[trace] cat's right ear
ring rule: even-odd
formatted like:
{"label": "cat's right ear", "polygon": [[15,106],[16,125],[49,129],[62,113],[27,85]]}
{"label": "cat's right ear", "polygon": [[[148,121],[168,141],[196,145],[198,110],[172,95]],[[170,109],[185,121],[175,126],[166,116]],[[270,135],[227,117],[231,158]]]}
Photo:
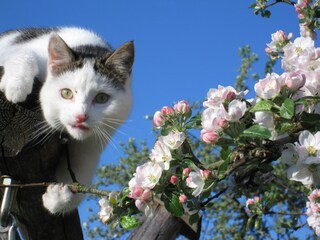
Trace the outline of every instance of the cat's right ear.
{"label": "cat's right ear", "polygon": [[64,41],[58,34],[54,33],[50,37],[49,41],[48,50],[48,66],[50,71],[54,73],[58,73],[59,71],[60,70],[64,68],[73,61],[74,61],[74,56],[72,51]]}

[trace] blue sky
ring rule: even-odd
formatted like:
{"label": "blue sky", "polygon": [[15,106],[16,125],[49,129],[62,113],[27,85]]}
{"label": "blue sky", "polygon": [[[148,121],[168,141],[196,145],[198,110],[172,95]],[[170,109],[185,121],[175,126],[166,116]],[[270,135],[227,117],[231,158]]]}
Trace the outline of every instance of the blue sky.
{"label": "blue sky", "polygon": [[[129,120],[120,130],[125,134],[116,134],[114,141],[116,145],[120,141],[126,141],[130,136],[140,140],[146,140],[150,145],[155,141],[150,122],[145,120],[145,115],[152,114],[163,106],[172,104],[177,101],[185,99],[191,102],[204,99],[209,88],[215,88],[218,84],[225,85],[233,85],[240,65],[238,50],[242,45],[250,45],[253,51],[259,55],[260,61],[254,66],[254,70],[263,75],[264,63],[266,59],[264,51],[266,43],[270,42],[272,33],[280,29],[298,36],[298,22],[294,8],[284,4],[280,4],[272,9],[272,19],[265,19],[254,15],[248,7],[254,0],[241,1],[237,0],[222,1],[204,0],[111,0],[82,1],[76,0],[37,1],[33,0],[25,1],[11,0],[1,2],[0,31],[24,27],[78,26],[90,29],[96,32],[109,42],[113,47],[117,47],[129,40],[135,40],[136,56],[133,73],[133,84],[134,104]],[[102,156],[102,163],[114,161],[121,156],[121,147],[116,150],[110,146]],[[85,207],[81,207],[80,213],[85,220]]]}

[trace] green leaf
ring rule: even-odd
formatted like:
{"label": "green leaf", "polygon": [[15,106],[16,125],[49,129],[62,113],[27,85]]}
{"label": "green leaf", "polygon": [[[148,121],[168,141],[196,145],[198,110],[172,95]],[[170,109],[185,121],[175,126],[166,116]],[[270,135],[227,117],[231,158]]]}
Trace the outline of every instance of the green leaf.
{"label": "green leaf", "polygon": [[253,125],[253,126],[243,131],[243,132],[242,136],[247,137],[256,138],[267,139],[271,137],[271,133],[270,132],[266,127],[259,125]]}
{"label": "green leaf", "polygon": [[140,225],[140,220],[139,222],[136,218],[128,216],[124,216],[120,218],[120,223],[121,227],[123,227],[125,229],[129,230],[136,227]]}
{"label": "green leaf", "polygon": [[165,206],[169,213],[170,212],[173,216],[178,217],[182,216],[184,214],[184,210],[183,206],[180,202],[178,196],[174,194],[172,194],[171,199],[169,196],[165,196],[164,201]]}
{"label": "green leaf", "polygon": [[286,119],[292,119],[293,115],[294,117],[294,112],[295,108],[294,103],[292,99],[287,98],[283,103],[280,108],[280,116]]}
{"label": "green leaf", "polygon": [[267,111],[271,111],[271,110],[274,105],[275,104],[271,101],[267,100],[262,100],[258,102],[257,101],[256,106],[255,104],[251,110],[251,112]]}
{"label": "green leaf", "polygon": [[199,222],[199,215],[200,214],[196,213],[192,215],[191,215],[189,219],[189,224],[192,225]]}

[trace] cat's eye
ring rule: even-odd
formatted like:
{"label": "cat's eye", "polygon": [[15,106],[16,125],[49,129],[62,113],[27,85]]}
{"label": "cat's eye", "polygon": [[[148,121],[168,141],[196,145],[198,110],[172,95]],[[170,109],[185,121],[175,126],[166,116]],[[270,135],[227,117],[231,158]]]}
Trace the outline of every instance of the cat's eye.
{"label": "cat's eye", "polygon": [[109,100],[110,96],[108,94],[104,93],[100,93],[96,95],[94,99],[95,102],[99,104],[103,104],[107,102]]}
{"label": "cat's eye", "polygon": [[72,90],[71,90],[67,88],[63,88],[65,89],[61,89],[61,96],[65,99],[71,99],[73,98],[73,94]]}

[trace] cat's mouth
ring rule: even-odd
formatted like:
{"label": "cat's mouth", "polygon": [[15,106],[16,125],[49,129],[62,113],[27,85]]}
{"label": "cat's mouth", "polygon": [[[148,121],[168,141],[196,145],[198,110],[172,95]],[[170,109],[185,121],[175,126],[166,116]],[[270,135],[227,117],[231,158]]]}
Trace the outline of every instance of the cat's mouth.
{"label": "cat's mouth", "polygon": [[90,130],[90,128],[81,123],[77,123],[72,126],[72,127],[76,129],[84,130],[85,131]]}

